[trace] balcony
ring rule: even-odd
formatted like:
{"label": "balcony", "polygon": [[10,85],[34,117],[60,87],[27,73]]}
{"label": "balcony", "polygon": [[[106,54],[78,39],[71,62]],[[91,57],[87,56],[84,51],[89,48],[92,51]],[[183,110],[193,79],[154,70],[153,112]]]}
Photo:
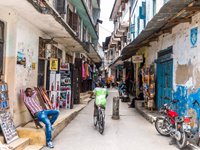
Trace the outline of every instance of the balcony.
{"label": "balcony", "polygon": [[88,54],[89,57],[95,61],[93,62],[97,62],[101,61],[101,58],[96,49],[93,45],[93,44],[88,42],[84,42],[85,48],[87,50]]}
{"label": "balcony", "polygon": [[81,19],[83,20],[84,24],[87,28],[88,31],[92,38],[96,45],[98,41],[98,36],[96,30],[94,22],[92,15],[91,16],[88,10],[87,5],[86,5],[84,0],[69,0],[69,1],[72,5],[76,7],[76,10],[78,14],[79,14]]}

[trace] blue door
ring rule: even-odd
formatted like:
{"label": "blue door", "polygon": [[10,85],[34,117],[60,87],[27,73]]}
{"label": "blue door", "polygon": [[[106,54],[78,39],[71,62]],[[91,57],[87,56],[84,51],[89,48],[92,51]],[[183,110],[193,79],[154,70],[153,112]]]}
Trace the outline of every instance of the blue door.
{"label": "blue door", "polygon": [[168,103],[172,100],[172,96],[173,82],[173,60],[171,59],[163,61],[158,61],[157,66],[157,108],[159,108],[163,106],[163,104]]}

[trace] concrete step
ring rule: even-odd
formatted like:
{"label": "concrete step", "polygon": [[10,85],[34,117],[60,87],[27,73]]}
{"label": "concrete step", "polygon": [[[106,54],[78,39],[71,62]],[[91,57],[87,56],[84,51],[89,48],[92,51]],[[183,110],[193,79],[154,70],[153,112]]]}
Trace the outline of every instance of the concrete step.
{"label": "concrete step", "polygon": [[144,101],[135,101],[135,107],[138,112],[151,123],[153,124],[155,121],[157,117],[158,116],[159,116],[158,112],[154,111],[156,112],[152,112],[144,108],[143,105]]}
{"label": "concrete step", "polygon": [[28,138],[20,138],[18,139],[7,145],[8,144],[5,144],[7,147],[13,150],[22,150],[29,145],[29,141],[30,142]]}
{"label": "concrete step", "polygon": [[30,145],[26,147],[22,150],[40,150],[44,147],[42,146],[34,145]]}
{"label": "concrete step", "polygon": [[83,104],[87,104],[93,99],[91,98],[87,98],[83,100],[80,102]]}
{"label": "concrete step", "polygon": [[91,97],[91,94],[87,94],[85,95],[80,97],[80,102],[85,101],[83,100],[87,99]]}
{"label": "concrete step", "polygon": [[80,97],[83,96],[84,96],[88,94],[88,92],[84,92],[86,93],[80,93]]}
{"label": "concrete step", "polygon": [[[22,127],[18,127],[17,130],[18,133],[20,137],[25,138],[29,138],[30,140],[30,144],[32,145],[36,145],[45,146],[46,144],[45,127],[44,127],[41,129],[37,129],[35,126],[34,122],[31,122]],[[78,113],[80,111],[87,105],[85,104],[81,104],[79,105],[75,105],[73,109],[68,109],[66,110],[62,109],[60,110],[60,114],[57,120],[54,124],[53,126],[54,128],[52,135],[53,138],[55,138],[75,117]]]}
{"label": "concrete step", "polygon": [[0,135],[0,142],[3,144],[5,144],[5,139],[3,135]]}

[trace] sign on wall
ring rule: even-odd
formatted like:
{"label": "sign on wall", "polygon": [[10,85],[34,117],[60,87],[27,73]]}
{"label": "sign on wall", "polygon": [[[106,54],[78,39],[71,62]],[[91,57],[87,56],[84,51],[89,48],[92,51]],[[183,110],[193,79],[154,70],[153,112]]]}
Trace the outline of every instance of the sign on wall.
{"label": "sign on wall", "polygon": [[26,58],[24,53],[23,52],[19,52],[18,50],[17,55],[17,64],[20,65],[24,65],[22,66],[26,67]]}
{"label": "sign on wall", "polygon": [[196,28],[192,28],[190,31],[190,40],[191,48],[197,47],[198,39],[198,27],[194,27]]}
{"label": "sign on wall", "polygon": [[53,71],[57,71],[58,69],[58,59],[51,58],[50,61],[50,70]]}
{"label": "sign on wall", "polygon": [[12,118],[11,120],[10,112],[3,112],[5,113],[1,113],[0,116],[0,125],[2,130],[7,144],[8,144],[15,140],[19,138],[14,124]]}
{"label": "sign on wall", "polygon": [[132,56],[132,62],[135,63],[142,63],[143,61],[143,56],[141,55],[134,55],[136,56]]}

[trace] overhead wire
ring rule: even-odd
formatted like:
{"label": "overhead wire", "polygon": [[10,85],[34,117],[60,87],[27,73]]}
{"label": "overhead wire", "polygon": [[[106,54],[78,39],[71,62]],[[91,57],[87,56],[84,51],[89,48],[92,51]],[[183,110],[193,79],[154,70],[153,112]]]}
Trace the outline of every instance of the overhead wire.
{"label": "overhead wire", "polygon": [[100,25],[98,26],[100,27],[104,30],[110,33],[113,33],[104,27]]}

